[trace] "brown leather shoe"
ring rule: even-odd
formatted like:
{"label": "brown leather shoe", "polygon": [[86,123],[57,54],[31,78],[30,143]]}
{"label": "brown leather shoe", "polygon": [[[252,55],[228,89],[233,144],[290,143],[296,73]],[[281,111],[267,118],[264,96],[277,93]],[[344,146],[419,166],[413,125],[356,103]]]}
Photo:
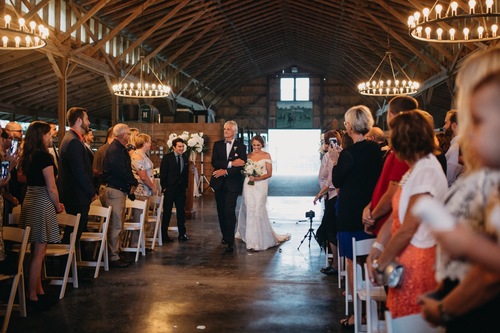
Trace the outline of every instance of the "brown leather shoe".
{"label": "brown leather shoe", "polygon": [[124,268],[128,267],[130,263],[127,262],[122,259],[118,259],[118,260],[111,261],[109,262],[109,266],[112,267]]}

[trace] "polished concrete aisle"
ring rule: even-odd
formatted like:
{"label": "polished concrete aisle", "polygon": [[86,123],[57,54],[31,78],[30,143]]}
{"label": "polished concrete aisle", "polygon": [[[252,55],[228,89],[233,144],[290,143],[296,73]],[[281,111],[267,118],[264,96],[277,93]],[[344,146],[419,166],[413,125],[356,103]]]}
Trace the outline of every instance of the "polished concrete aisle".
{"label": "polished concrete aisle", "polygon": [[[124,269],[112,268],[107,272],[102,271],[97,279],[92,278],[93,271],[87,267],[79,269],[80,286],[77,290],[68,285],[65,297],[49,310],[41,313],[30,312],[27,318],[20,318],[16,311],[12,315],[9,332],[342,332],[338,323],[343,314],[344,305],[341,291],[337,287],[337,276],[324,276],[318,270],[325,265],[325,256],[313,238],[310,244],[308,239],[297,249],[309,228],[309,224],[303,215],[311,209],[316,211],[313,228],[318,229],[321,212],[320,206],[312,206],[312,197],[270,197],[268,202],[270,219],[277,233],[292,233],[292,239],[278,247],[261,252],[248,252],[242,242],[235,243],[235,253],[224,253],[212,194],[195,199],[196,217],[187,222],[189,242],[165,244]],[[58,288],[52,286],[46,290],[52,294],[57,294]]]}

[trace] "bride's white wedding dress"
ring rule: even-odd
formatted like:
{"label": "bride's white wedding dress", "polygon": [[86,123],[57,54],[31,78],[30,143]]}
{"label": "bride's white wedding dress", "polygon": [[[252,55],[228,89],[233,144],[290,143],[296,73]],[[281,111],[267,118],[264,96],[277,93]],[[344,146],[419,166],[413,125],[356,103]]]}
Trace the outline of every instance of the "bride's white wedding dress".
{"label": "bride's white wedding dress", "polygon": [[[244,183],[241,206],[239,211],[238,226],[235,238],[240,239],[246,243],[246,248],[250,250],[261,251],[278,245],[290,239],[291,234],[280,235],[275,233],[269,220],[267,210],[268,179],[255,181],[255,185],[248,185],[248,177],[246,177]],[[266,172],[265,163],[272,163],[271,159],[261,159],[255,163]]]}

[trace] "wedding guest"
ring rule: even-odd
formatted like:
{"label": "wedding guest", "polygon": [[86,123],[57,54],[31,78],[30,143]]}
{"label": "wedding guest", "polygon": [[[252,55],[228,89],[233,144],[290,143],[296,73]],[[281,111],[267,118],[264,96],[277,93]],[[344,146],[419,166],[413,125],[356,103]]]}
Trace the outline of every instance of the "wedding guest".
{"label": "wedding guest", "polygon": [[60,237],[56,214],[64,212],[64,206],[60,201],[55,179],[57,171],[55,167],[53,157],[47,150],[52,144],[52,138],[49,124],[41,121],[34,121],[29,126],[27,130],[20,162],[20,168],[27,180],[27,189],[20,216],[19,223],[21,227],[31,226],[31,231],[28,239],[31,244],[31,256],[28,273],[28,302],[35,308],[44,307],[39,300],[41,296],[45,294],[42,284],[41,274],[43,261],[46,253],[47,243],[60,243]]}
{"label": "wedding guest", "polygon": [[[155,195],[157,191],[153,175],[154,164],[147,155],[151,147],[151,138],[148,134],[140,133],[135,139],[136,151],[135,149],[132,155],[132,171],[135,178],[137,179],[138,183],[134,193],[137,200],[145,201],[148,200],[151,195]],[[137,245],[137,243],[139,232],[137,231],[132,233],[131,246],[133,247]],[[140,216],[143,212],[139,209],[133,209],[133,213],[134,221],[140,221]]]}
{"label": "wedding guest", "polygon": [[314,204],[324,198],[324,211],[320,227],[318,229],[316,234],[318,242],[324,247],[328,249],[333,256],[329,266],[320,269],[320,272],[327,275],[334,275],[338,273],[337,253],[336,216],[337,191],[333,185],[331,180],[332,170],[337,161],[338,154],[334,154],[331,150],[336,149],[340,149],[341,143],[341,137],[338,131],[331,130],[324,135],[326,142],[330,142],[331,137],[337,139],[337,144],[333,143],[328,145],[328,149],[327,153],[322,160],[318,176],[320,190],[313,200]]}
{"label": "wedding guest", "polygon": [[103,161],[107,150],[109,146],[114,139],[113,132],[113,127],[110,127],[107,132],[106,142],[98,149],[94,155],[93,166],[94,174],[97,179],[97,184],[96,189],[99,195],[103,188],[102,185],[103,181],[102,179],[103,171]]}
{"label": "wedding guest", "polygon": [[[390,217],[392,210],[392,199],[395,192],[397,191],[399,182],[404,174],[406,173],[409,167],[405,162],[398,159],[392,148],[390,148],[386,155],[382,171],[372,194],[371,201],[363,210],[363,222],[365,232],[373,234],[377,236],[385,223]],[[402,112],[413,110],[418,107],[418,102],[413,97],[402,95],[393,97],[389,102],[388,106],[386,122],[390,124],[392,119]],[[389,227],[386,232],[386,235],[390,235]],[[372,252],[377,250],[376,246]],[[377,259],[375,257],[370,259]]]}
{"label": "wedding guest", "polygon": [[138,183],[132,172],[131,160],[126,147],[129,141],[130,132],[129,127],[125,124],[120,123],[113,127],[113,132],[114,140],[110,143],[105,155],[102,166],[103,171],[102,180],[102,189],[99,195],[101,203],[105,207],[112,207],[111,217],[108,230],[109,265],[112,267],[127,267],[130,262],[125,258],[120,258],[120,238],[125,212],[126,198],[134,193]]}
{"label": "wedding guest", "polygon": [[448,186],[450,186],[454,183],[457,178],[463,171],[463,166],[459,162],[459,138],[458,133],[459,129],[457,117],[457,110],[452,109],[448,111],[445,118],[445,122],[443,128],[447,136],[451,137],[450,147],[445,153],[446,160],[447,164],[446,171],[448,182]]}
{"label": "wedding guest", "polygon": [[130,128],[130,137],[127,146],[126,146],[128,151],[129,151],[130,156],[132,157],[133,152],[136,150],[136,141],[135,143],[136,138],[140,133],[139,129],[137,128]]}
{"label": "wedding guest", "polygon": [[51,134],[53,143],[51,147],[49,147],[49,152],[54,158],[55,167],[59,169],[59,155],[58,148],[56,144],[57,137],[58,133],[57,126],[55,123],[51,122],[49,124],[51,127]]}
{"label": "wedding guest", "polygon": [[[18,205],[23,203],[25,192],[26,194],[26,179],[19,172],[19,166],[17,165],[11,171],[11,177],[9,181],[8,187],[8,191],[12,197],[6,198],[7,200],[4,202],[5,206],[4,208],[7,214],[12,212],[12,208]],[[12,142],[17,141],[18,143],[18,156],[22,153],[24,143],[23,138],[23,128],[19,123],[15,122],[10,122],[5,125],[4,131],[12,138]]]}
{"label": "wedding guest", "polygon": [[[83,142],[83,136],[89,127],[90,123],[86,109],[79,107],[72,107],[67,111],[66,118],[70,129],[66,133],[60,145],[60,151],[59,176],[57,180],[58,188],[67,213],[74,215],[81,214],[77,235],[77,240],[79,240],[81,235],[87,228],[89,207],[95,196],[96,191],[94,186],[94,182],[92,164],[86,147]],[[70,240],[70,236],[73,231],[73,227],[66,227],[62,242],[69,244]]]}
{"label": "wedding guest", "polygon": [[243,201],[240,208],[238,219],[238,226],[235,238],[240,239],[245,243],[248,250],[257,251],[261,251],[278,245],[290,239],[290,234],[279,235],[273,229],[269,220],[267,210],[268,179],[272,177],[272,160],[270,154],[262,150],[265,144],[262,136],[256,135],[251,140],[253,151],[247,156],[249,161],[251,160],[260,171],[258,175],[247,174],[243,186]]}
{"label": "wedding guest", "polygon": [[189,162],[188,155],[184,153],[185,147],[185,143],[182,138],[178,137],[172,141],[173,151],[165,155],[162,159],[160,166],[160,181],[164,196],[162,223],[161,228],[163,242],[170,242],[174,241],[168,236],[168,229],[170,222],[173,205],[175,204],[176,210],[176,215],[178,231],[178,241],[186,241],[190,238],[186,235],[185,218],[186,192],[188,185]]}
{"label": "wedding guest", "polygon": [[397,287],[389,288],[387,304],[394,318],[415,314],[420,311],[420,307],[415,300],[419,294],[433,289],[436,284],[434,276],[435,254],[435,243],[426,225],[422,225],[418,217],[411,214],[411,209],[417,200],[424,197],[442,198],[448,188],[446,178],[434,153],[437,148],[434,138],[434,131],[433,127],[423,114],[418,110],[401,113],[390,121],[391,134],[390,141],[397,157],[408,164],[410,168],[400,181],[399,186],[393,197],[391,236],[387,243],[378,236],[377,241],[381,248],[382,252],[379,257],[371,262],[371,268],[375,283],[380,284],[386,268],[391,262],[396,261],[402,264],[404,268],[404,277],[401,284]]}
{"label": "wedding guest", "polygon": [[243,181],[241,172],[247,160],[247,147],[241,142],[235,138],[238,128],[236,121],[227,121],[224,125],[224,139],[214,143],[211,163],[214,170],[210,181],[210,185],[215,192],[218,217],[222,238],[221,242],[225,247],[225,252],[233,252],[233,248],[236,222],[236,213],[235,211],[238,197],[242,191]]}
{"label": "wedding guest", "polygon": [[500,47],[494,47],[470,56],[461,67],[456,78],[458,115],[460,125],[458,134],[467,172],[453,184],[444,200],[447,210],[456,218],[457,228],[453,231],[433,232],[439,243],[436,276],[440,283],[437,289],[421,298],[423,316],[432,324],[446,327],[446,333],[465,332],[486,332],[497,326],[497,317],[500,306],[500,269],[499,223],[500,153],[498,143],[500,136],[500,110],[498,100],[500,89]]}
{"label": "wedding guest", "polygon": [[[382,168],[382,151],[377,143],[366,140],[365,136],[369,131],[374,122],[371,112],[366,106],[360,105],[349,108],[344,117],[346,130],[354,142],[354,144],[341,151],[338,160],[332,171],[332,184],[339,189],[337,203],[337,236],[340,256],[346,257],[346,268],[349,272],[348,276],[349,290],[352,290],[353,283],[352,279],[353,267],[352,238],[359,240],[374,237],[364,232],[362,221],[362,215],[363,209],[369,202]],[[340,323],[345,326],[352,326],[354,322],[354,315],[344,318]],[[332,150],[333,154],[336,155],[336,150]]]}

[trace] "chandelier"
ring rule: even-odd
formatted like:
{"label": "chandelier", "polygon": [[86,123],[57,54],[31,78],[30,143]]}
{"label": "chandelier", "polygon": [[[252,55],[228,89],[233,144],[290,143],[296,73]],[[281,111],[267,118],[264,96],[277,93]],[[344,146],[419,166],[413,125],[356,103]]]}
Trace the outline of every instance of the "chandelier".
{"label": "chandelier", "polygon": [[[392,57],[391,52],[387,51],[379,65],[371,76],[369,80],[358,85],[358,90],[360,94],[370,96],[385,96],[408,95],[417,93],[420,86],[418,82],[411,80],[401,67]],[[384,67],[390,67],[391,76],[384,76],[383,69],[383,64],[390,64]],[[401,73],[399,77],[396,76],[395,68]]]}
{"label": "chandelier", "polygon": [[42,24],[38,25],[35,21],[31,21],[27,26],[25,19],[21,17],[15,23],[10,15],[4,15],[4,27],[0,27],[0,37],[1,35],[0,49],[17,50],[24,50],[41,48],[46,46],[46,40],[49,34],[49,29]]}
{"label": "chandelier", "polygon": [[408,26],[411,37],[423,41],[443,43],[453,43],[478,42],[492,40],[500,38],[500,32],[498,31],[500,16],[498,5],[492,0],[479,1],[469,0],[467,6],[461,7],[456,1],[452,1],[444,12],[442,5],[437,2],[430,8],[425,8],[420,12],[416,12],[408,18]]}
{"label": "chandelier", "polygon": [[[170,86],[164,85],[149,64],[144,62],[144,57],[141,55],[140,61],[136,63],[119,83],[112,86],[114,94],[118,96],[130,98],[162,98],[166,97],[170,94],[171,90]],[[156,79],[156,82],[150,83],[144,81],[144,76],[143,69],[146,64],[148,69],[149,69]],[[140,65],[140,75],[137,83],[137,80],[127,79],[137,65]]]}

